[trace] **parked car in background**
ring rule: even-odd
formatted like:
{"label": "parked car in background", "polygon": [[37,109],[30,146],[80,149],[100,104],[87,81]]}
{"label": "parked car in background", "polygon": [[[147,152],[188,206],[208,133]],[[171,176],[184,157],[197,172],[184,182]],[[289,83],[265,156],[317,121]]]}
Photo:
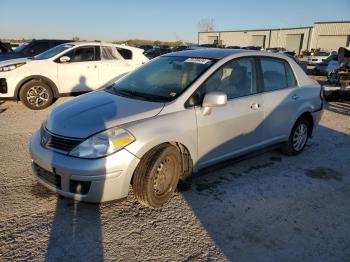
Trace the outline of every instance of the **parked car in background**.
{"label": "parked car in background", "polygon": [[172,52],[176,52],[180,51],[187,50],[191,47],[184,45],[182,46],[177,46],[172,49]]}
{"label": "parked car in background", "polygon": [[283,52],[287,50],[286,49],[281,47],[276,47],[272,48],[266,48],[265,51],[273,53]]}
{"label": "parked car in background", "polygon": [[143,53],[148,59],[152,59],[159,56],[164,54],[172,52],[171,51],[171,49],[167,48],[162,48],[156,47],[151,49],[150,49],[146,51]]}
{"label": "parked car in background", "polygon": [[296,53],[293,51],[279,51],[279,53],[280,53],[291,56],[296,57],[297,57]]}
{"label": "parked car in background", "polygon": [[62,95],[75,94],[95,90],[103,86],[112,82],[117,78],[139,67],[142,63],[133,63],[129,60],[125,60],[118,52],[116,48],[113,44],[94,42],[72,42],[57,46],[32,58],[22,58],[0,62],[0,99],[9,99],[20,100],[28,107],[32,109],[42,109],[47,107],[58,97]]}
{"label": "parked car in background", "polygon": [[262,47],[258,46],[245,46],[247,47],[242,47],[242,49],[249,50],[259,51],[262,50]]}
{"label": "parked car in background", "polygon": [[322,102],[320,85],[308,77],[293,60],[284,55],[270,54],[266,52],[208,48],[166,54],[146,64],[109,87],[68,101],[54,108],[40,129],[33,136],[30,148],[32,160],[33,173],[40,183],[52,190],[64,196],[87,202],[99,202],[126,198],[131,184],[136,198],[144,205],[159,208],[171,197],[177,186],[179,180],[183,180],[191,174],[207,166],[272,145],[281,145],[282,151],[288,155],[296,155],[302,152],[322,114]]}
{"label": "parked car in background", "polygon": [[32,57],[63,43],[72,42],[72,40],[32,40],[30,41],[25,43],[17,47],[14,51],[14,52],[4,54],[0,54],[0,61],[4,61],[6,60],[19,58]]}
{"label": "parked car in background", "polygon": [[121,45],[114,44],[117,50],[121,55],[124,59],[133,65],[137,67],[148,62],[150,60],[143,54],[144,50],[143,49],[129,46]]}
{"label": "parked car in background", "polygon": [[309,56],[307,61],[309,65],[316,65],[316,64],[321,62],[326,59],[330,56],[333,55],[337,55],[337,52],[335,51],[330,52],[322,51],[318,51],[314,53],[314,55]]}
{"label": "parked car in background", "polygon": [[0,55],[2,54],[6,54],[14,52],[13,51],[10,44],[9,43],[5,43],[0,41]]}
{"label": "parked car in background", "polygon": [[241,49],[241,47],[239,46],[227,46],[224,48],[231,49]]}
{"label": "parked car in background", "polygon": [[18,47],[19,47],[20,44],[18,43],[11,43],[10,42],[11,48],[13,51]]}
{"label": "parked car in background", "polygon": [[324,86],[325,96],[328,99],[336,99],[344,95],[350,98],[350,50],[346,48],[342,47],[338,51],[338,67],[329,73],[328,78],[329,85]]}
{"label": "parked car in background", "polygon": [[135,47],[145,50],[143,51],[146,51],[151,49],[154,47],[151,45],[139,45]]}
{"label": "parked car in background", "polygon": [[314,73],[318,75],[327,75],[339,67],[338,56],[337,54],[334,54],[329,56],[321,62],[316,64],[314,69]]}

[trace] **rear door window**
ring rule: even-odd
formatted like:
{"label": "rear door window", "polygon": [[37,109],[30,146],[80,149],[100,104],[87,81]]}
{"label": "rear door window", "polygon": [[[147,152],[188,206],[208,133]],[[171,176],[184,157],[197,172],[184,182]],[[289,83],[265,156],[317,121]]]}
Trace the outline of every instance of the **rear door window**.
{"label": "rear door window", "polygon": [[295,86],[296,82],[294,75],[288,63],[278,59],[268,58],[261,58],[261,66],[264,91],[273,91]]}

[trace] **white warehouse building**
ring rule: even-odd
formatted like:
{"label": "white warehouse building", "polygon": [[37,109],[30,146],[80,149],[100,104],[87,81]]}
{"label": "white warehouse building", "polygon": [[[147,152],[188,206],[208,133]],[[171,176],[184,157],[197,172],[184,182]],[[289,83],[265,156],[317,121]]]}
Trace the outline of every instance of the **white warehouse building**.
{"label": "white warehouse building", "polygon": [[198,44],[217,44],[227,46],[259,46],[266,48],[282,47],[290,51],[295,51],[298,55],[303,50],[319,49],[327,51],[338,50],[339,47],[349,47],[350,43],[350,21],[341,21],[337,22],[315,22],[312,27],[286,28],[264,29],[250,30],[226,31],[198,32]]}

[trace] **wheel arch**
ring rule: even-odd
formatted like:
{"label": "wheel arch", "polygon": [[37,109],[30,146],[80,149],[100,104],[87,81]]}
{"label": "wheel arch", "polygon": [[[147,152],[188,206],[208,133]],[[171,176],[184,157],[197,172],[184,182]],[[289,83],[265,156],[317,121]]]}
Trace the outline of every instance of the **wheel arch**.
{"label": "wheel arch", "polygon": [[16,87],[14,96],[19,100],[20,100],[19,96],[20,90],[23,86],[25,84],[29,82],[30,81],[37,80],[43,82],[49,86],[52,90],[55,99],[59,97],[59,92],[56,84],[50,79],[44,76],[40,75],[32,75],[27,77],[26,77],[19,82]]}
{"label": "wheel arch", "polygon": [[[193,158],[192,158],[190,150],[182,143],[177,141],[165,141],[160,143],[159,143],[147,149],[147,151],[143,153],[144,154],[140,157],[142,158],[147,154],[158,147],[160,147],[163,145],[171,145],[176,147],[179,151],[181,158],[182,164],[181,162],[182,169],[182,173],[180,179],[180,180],[184,180],[192,174],[193,168]],[[133,173],[131,180],[130,179],[131,184],[134,176],[134,174]]]}
{"label": "wheel arch", "polygon": [[304,112],[298,116],[295,122],[302,118],[306,118],[307,120],[310,124],[310,131],[311,131],[309,135],[309,137],[311,137],[313,132],[314,126],[314,120],[312,115],[311,112],[307,111]]}

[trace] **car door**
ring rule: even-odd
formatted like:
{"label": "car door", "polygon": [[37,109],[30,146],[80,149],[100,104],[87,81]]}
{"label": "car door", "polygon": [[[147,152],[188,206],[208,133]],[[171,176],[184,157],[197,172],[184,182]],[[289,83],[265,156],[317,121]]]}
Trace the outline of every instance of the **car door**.
{"label": "car door", "polygon": [[264,111],[263,134],[265,142],[274,142],[278,140],[283,140],[290,132],[290,120],[294,117],[297,112],[299,107],[303,101],[303,94],[302,89],[297,87],[297,82],[289,63],[284,60],[280,59],[266,57],[260,59],[263,88],[262,96],[264,105]]}
{"label": "car door", "polygon": [[61,63],[58,58],[58,73],[59,93],[66,93],[83,92],[95,90],[99,87],[99,60],[100,60],[98,47],[92,46],[80,46],[66,53],[61,56],[67,56],[70,58],[70,62]]}
{"label": "car door", "polygon": [[199,159],[198,164],[200,168],[236,154],[248,151],[256,146],[261,141],[262,137],[263,104],[258,89],[256,73],[256,64],[254,58],[240,58],[227,63],[214,73],[199,89],[199,94],[202,98],[207,92],[218,91],[226,93],[228,100],[226,106],[220,107],[214,107],[209,115],[204,115],[202,108],[197,106],[195,109],[196,113],[198,130],[198,153]]}
{"label": "car door", "polygon": [[99,74],[100,84],[102,86],[109,82],[110,82],[122,75],[131,71],[132,69],[131,65],[118,53],[115,47],[111,46],[102,46],[101,49],[101,61]]}

